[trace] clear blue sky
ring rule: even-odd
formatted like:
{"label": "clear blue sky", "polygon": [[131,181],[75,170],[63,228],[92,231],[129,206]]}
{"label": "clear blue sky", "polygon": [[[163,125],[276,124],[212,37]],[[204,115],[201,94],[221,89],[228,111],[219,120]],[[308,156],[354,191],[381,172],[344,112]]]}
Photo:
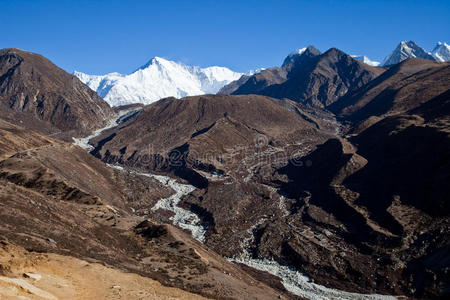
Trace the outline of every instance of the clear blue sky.
{"label": "clear blue sky", "polygon": [[363,1],[321,1],[317,0],[301,1],[228,0],[164,1],[83,1],[0,0],[0,48],[14,47],[42,54],[67,71],[77,70],[92,74],[101,74],[114,71],[128,73],[144,64],[152,57],[159,56],[189,64],[203,66],[216,65],[225,66],[237,71],[280,65],[284,57],[291,51],[311,44],[324,51],[331,47],[336,47],[350,54],[363,54],[374,60],[381,60],[402,40],[413,40],[429,51],[439,39],[450,43],[450,1]]}

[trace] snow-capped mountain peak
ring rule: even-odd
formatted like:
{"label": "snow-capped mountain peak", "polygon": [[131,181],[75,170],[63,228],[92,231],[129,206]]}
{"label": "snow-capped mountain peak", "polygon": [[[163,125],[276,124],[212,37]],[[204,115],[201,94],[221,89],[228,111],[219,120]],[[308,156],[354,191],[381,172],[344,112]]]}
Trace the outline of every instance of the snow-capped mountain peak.
{"label": "snow-capped mountain peak", "polygon": [[432,54],[426,51],[422,48],[412,41],[402,41],[389,56],[386,57],[382,64],[383,66],[387,66],[396,64],[400,62],[409,58],[416,58],[414,57],[421,58],[431,60],[435,60]]}
{"label": "snow-capped mountain peak", "polygon": [[302,60],[302,58],[314,56],[319,55],[322,53],[313,46],[308,46],[308,47],[297,49],[293,51],[285,58],[283,62],[282,67],[285,67],[299,60],[299,59]]}
{"label": "snow-capped mountain peak", "polygon": [[437,60],[442,62],[446,61],[450,61],[450,46],[446,43],[438,42],[435,48],[433,49],[432,54],[435,58]]}
{"label": "snow-capped mountain peak", "polygon": [[305,47],[303,48],[297,49],[291,52],[288,56],[289,57],[295,56],[296,55],[300,55],[304,53],[305,52],[307,48]]}
{"label": "snow-capped mountain peak", "polygon": [[159,57],[154,57],[147,63],[132,73],[127,75],[116,73],[111,73],[104,75],[90,75],[75,71],[74,75],[96,92],[112,106],[123,105],[133,103],[141,103],[148,104],[163,98],[172,96],[179,98],[196,95],[217,93],[220,88],[233,81],[238,79],[245,74],[232,71],[228,68],[215,66],[204,68],[186,65],[172,61]]}
{"label": "snow-capped mountain peak", "polygon": [[361,61],[371,66],[379,66],[380,64],[380,62],[370,60],[368,57],[361,55],[350,55],[355,59]]}

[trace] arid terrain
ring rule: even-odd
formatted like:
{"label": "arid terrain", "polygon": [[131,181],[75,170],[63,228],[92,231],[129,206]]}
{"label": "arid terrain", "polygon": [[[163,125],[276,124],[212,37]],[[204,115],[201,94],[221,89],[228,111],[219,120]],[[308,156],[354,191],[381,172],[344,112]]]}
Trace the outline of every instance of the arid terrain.
{"label": "arid terrain", "polygon": [[446,298],[450,288],[450,201],[450,105],[449,64],[411,58],[389,68],[369,66],[334,48],[322,53],[310,46],[302,54],[286,60],[282,67],[268,69],[225,86],[218,95],[205,95],[182,98],[165,98],[151,104],[112,108],[79,80],[60,69],[42,56],[15,49],[0,50],[0,299],[202,299],[345,299]]}
{"label": "arid terrain", "polygon": [[98,263],[84,261],[69,256],[65,256],[49,253],[40,253],[30,252],[2,241],[0,253],[0,263],[2,267],[0,278],[0,299],[125,299],[206,299],[200,296],[183,291],[179,289],[162,286],[158,281],[131,273],[122,272],[116,269],[110,268]]}

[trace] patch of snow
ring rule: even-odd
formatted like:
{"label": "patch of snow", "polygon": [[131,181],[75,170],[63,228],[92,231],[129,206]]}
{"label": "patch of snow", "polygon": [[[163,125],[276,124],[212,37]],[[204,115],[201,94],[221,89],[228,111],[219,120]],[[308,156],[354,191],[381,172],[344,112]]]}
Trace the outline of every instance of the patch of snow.
{"label": "patch of snow", "polygon": [[298,49],[293,51],[285,58],[283,62],[282,67],[284,67],[289,64],[295,61],[296,57],[301,56],[308,48],[305,47],[305,48]]}
{"label": "patch of snow", "polygon": [[247,76],[251,76],[261,72],[267,69],[265,68],[256,68],[258,69],[251,70],[244,74]]}
{"label": "patch of snow", "polygon": [[288,56],[289,57],[295,56],[296,55],[300,55],[304,53],[305,52],[307,48],[305,47],[303,48],[297,49],[291,52]]}

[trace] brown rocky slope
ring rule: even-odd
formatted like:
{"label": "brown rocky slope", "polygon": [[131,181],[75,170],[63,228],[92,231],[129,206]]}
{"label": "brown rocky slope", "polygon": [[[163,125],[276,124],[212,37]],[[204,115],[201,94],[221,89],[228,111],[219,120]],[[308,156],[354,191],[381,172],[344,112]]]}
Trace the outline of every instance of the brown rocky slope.
{"label": "brown rocky slope", "polygon": [[41,55],[16,49],[1,49],[0,54],[0,116],[13,122],[14,119],[26,119],[21,122],[22,126],[29,125],[30,129],[39,130],[41,123],[54,133],[71,131],[72,135],[86,134],[97,128],[101,127],[112,115],[112,110],[106,102],[74,76],[69,74],[56,66]]}
{"label": "brown rocky slope", "polygon": [[[412,64],[410,75],[393,75],[392,86],[399,86],[401,91],[384,98],[384,103],[394,103],[394,109],[360,133],[347,137],[331,136],[332,131],[324,131],[302,108],[287,100],[278,100],[251,95],[233,96],[201,96],[178,100],[166,99],[145,108],[145,113],[106,133],[96,141],[97,149],[94,153],[106,161],[148,170],[172,171],[143,158],[146,152],[151,158],[157,155],[167,164],[172,156],[182,154],[181,167],[194,171],[196,176],[185,176],[188,180],[196,177],[199,189],[184,197],[180,205],[197,213],[207,231],[205,244],[225,256],[275,259],[282,264],[293,266],[309,275],[317,282],[326,286],[356,292],[392,294],[422,297],[440,297],[448,291],[448,264],[444,254],[448,246],[448,192],[445,187],[448,180],[448,89],[444,88],[448,77],[446,64],[415,67],[417,61],[411,60],[398,67],[402,70]],[[155,142],[158,147],[147,147]],[[260,137],[263,144],[255,143]],[[378,115],[375,110],[368,115]]]}
{"label": "brown rocky slope", "polygon": [[[149,220],[152,216],[150,208],[160,199],[168,197],[175,192],[153,178],[119,171],[109,167],[77,146],[54,140],[2,121],[0,140],[3,155],[0,164],[0,236],[11,243],[35,252],[55,253],[104,264],[122,271],[130,272],[155,279],[163,284],[214,298],[259,298],[274,299],[285,292],[277,292],[261,283],[192,238],[189,233],[169,225],[162,225]],[[18,138],[12,148],[7,141],[14,135],[19,137],[26,133],[34,138],[22,141]]]}
{"label": "brown rocky slope", "polygon": [[243,84],[232,93],[233,95],[246,94],[259,94],[281,99],[286,98],[305,104],[323,108],[330,105],[349,92],[358,89],[385,71],[384,69],[376,67],[372,67],[352,58],[352,57],[335,48],[330,49],[321,55],[314,47],[309,47],[306,51],[290,62],[286,64],[281,68],[275,68],[266,70],[252,76]]}
{"label": "brown rocky slope", "polygon": [[359,90],[349,93],[330,106],[329,109],[339,116],[341,120],[348,121],[357,126],[357,131],[360,131],[386,116],[402,113],[417,107],[450,89],[450,85],[448,81],[450,67],[448,63],[439,63],[421,59],[415,58],[406,60],[394,66],[374,80]]}

